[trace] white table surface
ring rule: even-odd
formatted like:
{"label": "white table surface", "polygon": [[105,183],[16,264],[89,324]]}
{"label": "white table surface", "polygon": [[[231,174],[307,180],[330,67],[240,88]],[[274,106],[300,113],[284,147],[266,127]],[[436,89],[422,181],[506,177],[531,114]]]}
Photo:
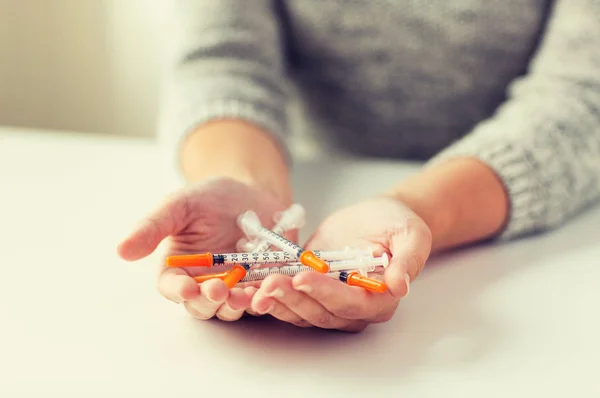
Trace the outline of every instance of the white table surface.
{"label": "white table surface", "polygon": [[[144,396],[148,397],[195,396],[361,397],[373,392],[373,397],[547,397],[551,396],[600,397],[600,210],[598,206],[552,233],[504,245],[473,248],[432,260],[391,322],[370,327],[363,333],[354,335],[289,327],[283,324],[250,319],[234,323],[194,320],[180,307],[161,298],[155,289],[155,256],[136,263],[122,262],[114,251],[119,238],[170,188],[163,178],[165,167],[151,141],[5,129],[0,131],[0,397],[43,396]],[[295,176],[297,201],[305,205],[310,219],[303,237],[330,211],[386,187],[395,179],[414,171],[416,167],[394,162],[351,162],[340,160],[330,167],[313,163],[298,163]],[[318,181],[324,192],[314,196],[307,189]]]}

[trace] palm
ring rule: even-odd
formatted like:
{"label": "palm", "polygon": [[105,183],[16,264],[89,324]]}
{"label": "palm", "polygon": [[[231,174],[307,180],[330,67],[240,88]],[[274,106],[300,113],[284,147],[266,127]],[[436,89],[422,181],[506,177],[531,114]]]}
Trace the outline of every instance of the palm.
{"label": "palm", "polygon": [[273,215],[277,212],[283,210],[285,206],[264,192],[237,181],[225,179],[220,179],[204,183],[186,191],[181,201],[182,212],[186,221],[182,230],[171,237],[167,254],[192,253],[207,251],[219,253],[234,251],[238,240],[244,236],[241,230],[237,225],[236,220],[241,213],[251,209],[256,212],[264,225],[271,226],[273,222]]}
{"label": "palm", "polygon": [[396,201],[380,198],[376,198],[343,209],[331,215],[321,224],[307,244],[307,248],[313,249],[336,250],[348,246],[360,248],[372,248],[375,256],[384,253],[391,255],[392,237],[405,230],[408,226],[408,220],[418,219],[411,210]]}
{"label": "palm", "polygon": [[[205,252],[228,252],[234,250],[237,242],[243,234],[237,223],[237,218],[241,213],[251,210],[257,214],[264,225],[271,227],[274,222],[273,215],[285,209],[288,203],[282,203],[267,192],[232,179],[219,178],[188,187],[174,195],[145,218],[119,245],[118,250],[121,257],[127,260],[132,261],[145,257],[154,251],[161,242],[166,239],[166,255]],[[191,277],[199,273],[211,272],[210,268],[175,268],[167,267],[162,260],[157,286],[160,293],[169,300],[183,304],[188,312],[199,319],[209,319],[216,316],[224,320],[232,321],[240,318],[251,302],[256,286],[228,288],[221,279],[211,279],[199,284]],[[295,240],[295,234],[288,237]]]}
{"label": "palm", "polygon": [[323,221],[306,245],[308,249],[337,250],[348,246],[373,249],[375,257],[385,253],[392,257],[383,277],[388,288],[386,293],[376,293],[343,284],[328,276],[314,272],[304,272],[292,277],[273,275],[264,281],[252,300],[252,309],[258,313],[268,313],[279,319],[300,326],[312,326],[350,331],[362,331],[368,324],[384,322],[392,318],[400,301],[408,292],[410,281],[416,277],[430,253],[431,243],[431,233],[424,221],[402,203],[394,199],[379,197],[340,210]]}

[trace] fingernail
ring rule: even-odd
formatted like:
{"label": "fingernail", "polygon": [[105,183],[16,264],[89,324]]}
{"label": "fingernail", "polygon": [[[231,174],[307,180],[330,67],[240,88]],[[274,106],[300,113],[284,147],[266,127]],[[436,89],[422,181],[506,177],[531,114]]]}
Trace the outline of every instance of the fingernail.
{"label": "fingernail", "polygon": [[276,288],[276,289],[269,293],[264,294],[268,297],[284,298],[284,291],[280,288]]}
{"label": "fingernail", "polygon": [[227,303],[224,303],[221,309],[217,313],[217,315],[221,320],[228,321],[234,320],[237,312],[226,302]]}
{"label": "fingernail", "polygon": [[407,297],[409,293],[410,289],[410,285],[411,279],[409,274],[407,272],[404,276],[404,279],[406,283],[407,293],[406,291],[405,297]]}
{"label": "fingernail", "polygon": [[183,305],[185,305],[185,306],[192,315],[197,318],[202,319],[210,319],[213,315],[214,317],[214,312],[206,309],[204,308],[197,308],[195,307],[195,303],[191,303],[189,302]]}
{"label": "fingernail", "polygon": [[270,312],[274,309],[275,303],[271,303],[264,311],[257,311],[259,315],[260,314],[263,315]]}
{"label": "fingernail", "polygon": [[311,286],[307,285],[300,285],[295,287],[295,290],[303,292],[308,294],[312,293],[313,290]]}
{"label": "fingernail", "polygon": [[253,316],[255,316],[262,315],[249,308],[245,310],[245,312]]}
{"label": "fingernail", "polygon": [[250,295],[254,295],[257,291],[258,289],[256,287],[252,286],[248,286],[243,289],[245,294]]}

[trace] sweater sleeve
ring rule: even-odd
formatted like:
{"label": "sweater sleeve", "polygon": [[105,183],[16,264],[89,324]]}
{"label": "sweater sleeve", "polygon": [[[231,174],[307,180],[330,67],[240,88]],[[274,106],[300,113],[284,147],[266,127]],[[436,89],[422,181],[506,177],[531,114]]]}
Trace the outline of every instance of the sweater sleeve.
{"label": "sweater sleeve", "polygon": [[286,130],[286,88],[283,44],[276,10],[271,0],[254,0],[250,3],[237,0],[179,0],[174,3],[174,15],[172,29],[168,30],[173,65],[163,85],[158,124],[158,138],[172,163],[176,167],[179,148],[185,137],[201,124],[218,118],[232,118],[244,120],[260,127],[276,139],[285,155],[289,156],[285,142]]}
{"label": "sweater sleeve", "polygon": [[508,98],[492,117],[476,126],[470,133],[431,159],[429,166],[453,157],[468,156],[477,158],[492,168],[503,183],[509,196],[510,207],[509,220],[499,239],[506,240],[555,228],[600,198],[600,0],[556,0],[543,39],[531,63],[527,74],[513,83],[508,91]]}

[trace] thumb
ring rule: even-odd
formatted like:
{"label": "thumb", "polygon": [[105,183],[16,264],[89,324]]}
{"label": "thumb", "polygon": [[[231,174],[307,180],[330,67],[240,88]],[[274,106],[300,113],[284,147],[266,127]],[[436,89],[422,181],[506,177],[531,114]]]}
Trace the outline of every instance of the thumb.
{"label": "thumb", "polygon": [[409,219],[403,227],[395,231],[390,237],[389,245],[391,256],[390,264],[385,272],[385,281],[392,295],[398,298],[402,298],[408,296],[410,283],[414,280],[421,271],[431,252],[432,238],[429,228],[421,220]]}
{"label": "thumb", "polygon": [[139,222],[129,235],[122,240],[117,247],[117,251],[120,257],[128,261],[133,261],[150,255],[166,237],[179,233],[184,228],[188,221],[189,200],[185,194],[178,194],[167,200],[155,210]]}

